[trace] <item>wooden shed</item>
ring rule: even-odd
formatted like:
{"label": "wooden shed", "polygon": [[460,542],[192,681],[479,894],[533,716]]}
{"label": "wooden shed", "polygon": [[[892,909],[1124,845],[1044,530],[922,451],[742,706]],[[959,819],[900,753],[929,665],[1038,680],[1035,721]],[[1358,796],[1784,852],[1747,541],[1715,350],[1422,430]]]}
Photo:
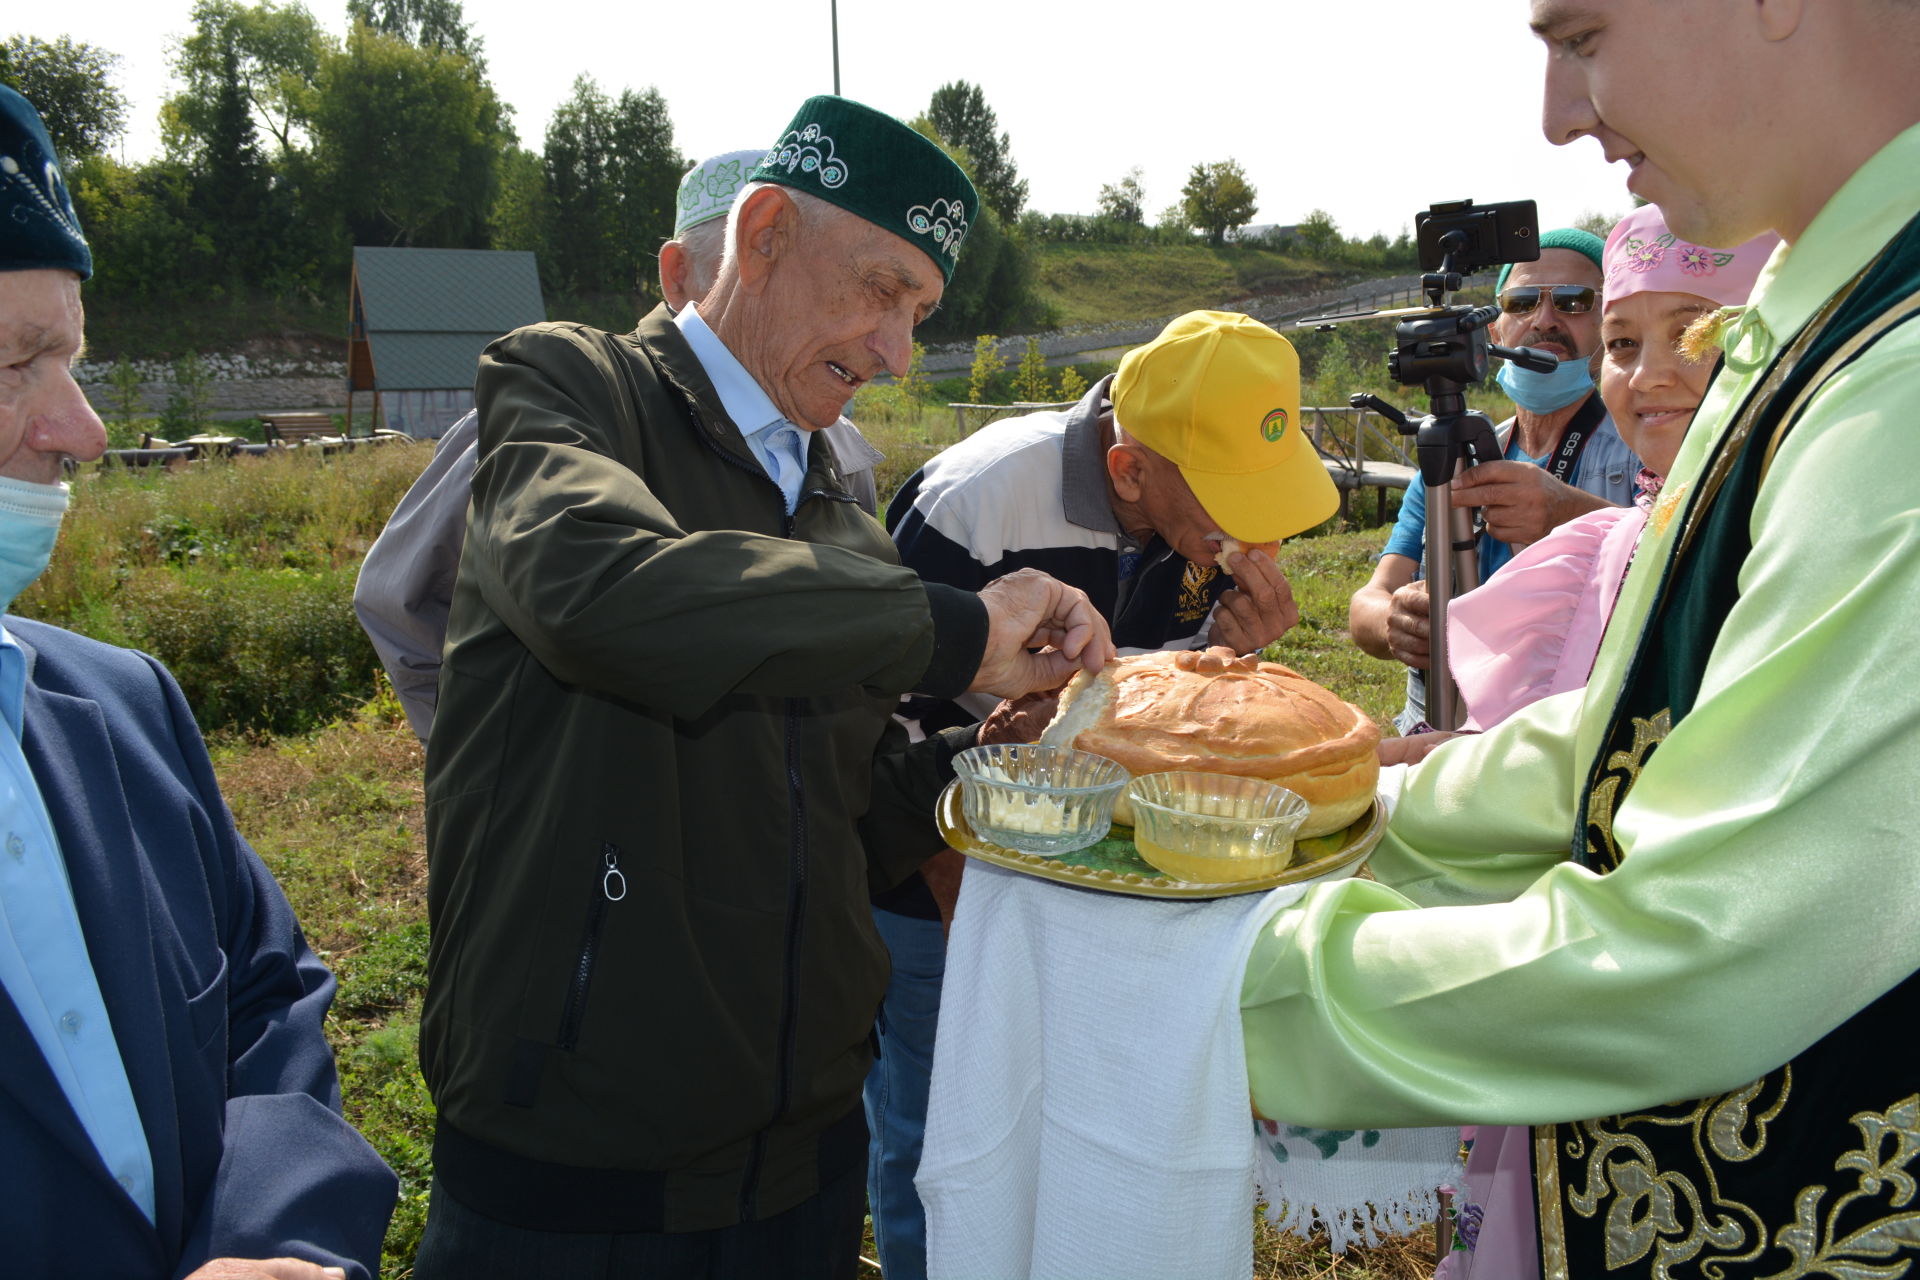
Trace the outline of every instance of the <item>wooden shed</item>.
{"label": "wooden shed", "polygon": [[348,431],[352,432],[356,392],[373,392],[371,428],[382,426],[417,437],[437,437],[473,406],[472,390],[478,356],[490,342],[510,330],[546,319],[534,253],[525,251],[359,247],[355,247],[351,290],[348,372]]}

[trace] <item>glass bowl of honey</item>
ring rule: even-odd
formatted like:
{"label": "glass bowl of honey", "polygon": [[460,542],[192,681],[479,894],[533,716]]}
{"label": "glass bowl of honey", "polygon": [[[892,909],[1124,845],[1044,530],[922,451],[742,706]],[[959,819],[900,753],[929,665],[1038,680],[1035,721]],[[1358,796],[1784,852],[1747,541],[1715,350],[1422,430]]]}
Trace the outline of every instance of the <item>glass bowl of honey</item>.
{"label": "glass bowl of honey", "polygon": [[1034,744],[997,744],[973,747],[954,756],[953,764],[962,785],[962,810],[973,831],[985,841],[1020,852],[1057,856],[1092,846],[1108,835],[1115,803],[1127,786],[1129,775],[1121,765],[1105,757],[1065,747]]}
{"label": "glass bowl of honey", "polygon": [[1222,884],[1257,880],[1283,872],[1293,859],[1296,833],[1309,816],[1309,805],[1295,792],[1261,779],[1192,771],[1146,774],[1132,780],[1126,792],[1134,820],[1134,843],[1143,860],[1174,879],[1195,883]]}

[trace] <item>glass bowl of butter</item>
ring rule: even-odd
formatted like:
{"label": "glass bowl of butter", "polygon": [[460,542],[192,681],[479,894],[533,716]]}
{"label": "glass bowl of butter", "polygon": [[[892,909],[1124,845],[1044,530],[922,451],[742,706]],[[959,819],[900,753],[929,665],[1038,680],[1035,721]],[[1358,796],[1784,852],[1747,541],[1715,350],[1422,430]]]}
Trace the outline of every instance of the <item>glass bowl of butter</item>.
{"label": "glass bowl of butter", "polygon": [[1223,884],[1257,880],[1283,872],[1293,858],[1295,835],[1309,815],[1308,803],[1293,791],[1261,779],[1203,772],[1182,771],[1142,775],[1131,780],[1127,792],[1134,820],[1134,843],[1143,860],[1175,879],[1196,883]]}
{"label": "glass bowl of butter", "polygon": [[962,811],[976,835],[990,843],[1025,853],[1057,856],[1092,846],[1108,834],[1115,802],[1127,786],[1129,775],[1121,765],[1105,757],[1065,747],[1031,744],[997,744],[973,747],[954,756],[953,764],[962,785]]}

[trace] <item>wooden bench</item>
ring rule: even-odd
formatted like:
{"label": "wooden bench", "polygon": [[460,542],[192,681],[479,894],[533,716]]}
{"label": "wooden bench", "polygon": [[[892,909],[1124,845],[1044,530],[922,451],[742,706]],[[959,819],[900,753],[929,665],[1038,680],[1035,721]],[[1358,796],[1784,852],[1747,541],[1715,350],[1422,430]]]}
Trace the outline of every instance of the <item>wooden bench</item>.
{"label": "wooden bench", "polygon": [[136,467],[183,465],[196,457],[196,451],[189,447],[143,447],[128,449],[107,450],[103,455],[103,462],[107,465]]}
{"label": "wooden bench", "polygon": [[274,413],[261,415],[266,440],[270,443],[292,445],[339,434],[329,413]]}

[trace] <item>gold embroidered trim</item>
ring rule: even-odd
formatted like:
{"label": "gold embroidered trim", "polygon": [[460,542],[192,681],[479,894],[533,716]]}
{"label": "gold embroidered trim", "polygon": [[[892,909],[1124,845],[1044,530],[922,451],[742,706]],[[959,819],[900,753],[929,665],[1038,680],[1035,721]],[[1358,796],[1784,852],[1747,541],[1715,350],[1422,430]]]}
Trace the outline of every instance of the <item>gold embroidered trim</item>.
{"label": "gold embroidered trim", "polygon": [[[1717,1166],[1752,1160],[1766,1149],[1768,1128],[1784,1106],[1792,1089],[1790,1066],[1738,1090],[1696,1102],[1689,1111],[1665,1110],[1597,1119],[1566,1126],[1576,1136],[1566,1147],[1567,1158],[1577,1166],[1577,1181],[1568,1182],[1565,1204],[1582,1218],[1601,1219],[1605,1269],[1612,1271],[1648,1263],[1645,1273],[1657,1280],[1670,1280],[1675,1267],[1698,1262],[1701,1275],[1725,1275],[1724,1263],[1754,1263],[1767,1247],[1767,1226],[1755,1210],[1722,1194]],[[1661,1169],[1650,1145],[1633,1130],[1683,1128],[1694,1166],[1685,1170]]]}
{"label": "gold embroidered trim", "polygon": [[1558,1174],[1557,1125],[1538,1125],[1533,1130],[1536,1201],[1540,1232],[1542,1280],[1570,1280],[1561,1190]]}
{"label": "gold embroidered trim", "polygon": [[1694,490],[1698,497],[1691,504],[1669,558],[1669,565],[1678,564],[1710,511],[1715,497],[1744,452],[1745,443],[1784,381],[1793,373],[1801,358],[1823,332],[1828,322],[1865,275],[1865,270],[1834,293],[1795,338],[1762,381],[1743,400],[1734,423],[1722,437],[1706,470]]}
{"label": "gold embroidered trim", "polygon": [[1884,311],[1869,324],[1844,343],[1809,381],[1779,420],[1762,459],[1761,480],[1763,484],[1779,445],[1805,408],[1807,403],[1844,364],[1889,330],[1899,324],[1916,308],[1920,308],[1920,289]]}
{"label": "gold embroidered trim", "polygon": [[[1748,1162],[1766,1152],[1770,1130],[1793,1096],[1791,1064],[1741,1089],[1699,1102],[1684,1113],[1668,1110],[1535,1129],[1534,1143],[1544,1280],[1570,1280],[1562,1204],[1587,1220],[1601,1215],[1606,1270],[1629,1268],[1658,1280],[1672,1280],[1678,1267],[1703,1277],[1727,1276],[1731,1267],[1753,1267],[1769,1247],[1768,1227],[1754,1208],[1723,1193],[1718,1167]],[[1794,1219],[1772,1233],[1771,1246],[1789,1257],[1784,1269],[1768,1273],[1764,1280],[1897,1280],[1911,1273],[1920,1235],[1920,1094],[1907,1096],[1881,1112],[1862,1111],[1849,1118],[1861,1141],[1834,1161],[1833,1172],[1853,1176],[1853,1187],[1836,1196],[1824,1182],[1805,1185],[1793,1196]],[[1649,1145],[1631,1129],[1685,1128],[1695,1167],[1684,1170],[1658,1168]],[[1866,1208],[1872,1201],[1884,1201],[1881,1215],[1842,1227],[1841,1214]],[[1564,1155],[1579,1185],[1561,1186],[1556,1156]]]}
{"label": "gold embroidered trim", "polygon": [[[1795,1222],[1776,1233],[1774,1244],[1793,1258],[1789,1269],[1768,1280],[1800,1280],[1813,1277],[1837,1277],[1841,1280],[1894,1280],[1911,1272],[1913,1251],[1920,1248],[1920,1212],[1912,1212],[1917,1184],[1912,1170],[1920,1153],[1920,1095],[1911,1095],[1882,1112],[1860,1112],[1849,1118],[1861,1135],[1861,1146],[1842,1155],[1835,1163],[1835,1172],[1856,1174],[1856,1188],[1838,1197],[1821,1219],[1818,1207],[1829,1191],[1825,1185],[1805,1186],[1796,1196]],[[1838,1224],[1840,1213],[1862,1199],[1888,1194],[1887,1208],[1910,1210],[1880,1218],[1842,1235]],[[1892,1258],[1904,1251],[1909,1257],[1882,1266],[1863,1260]]]}
{"label": "gold embroidered trim", "polygon": [[[1672,730],[1671,708],[1666,708],[1649,718],[1632,717],[1633,742],[1627,749],[1614,752],[1606,758],[1602,779],[1593,787],[1589,797],[1587,853],[1604,853],[1609,866],[1617,866],[1622,857],[1613,833],[1614,810],[1638,779],[1652,751]],[[1592,834],[1598,832],[1605,848],[1595,843]]]}

